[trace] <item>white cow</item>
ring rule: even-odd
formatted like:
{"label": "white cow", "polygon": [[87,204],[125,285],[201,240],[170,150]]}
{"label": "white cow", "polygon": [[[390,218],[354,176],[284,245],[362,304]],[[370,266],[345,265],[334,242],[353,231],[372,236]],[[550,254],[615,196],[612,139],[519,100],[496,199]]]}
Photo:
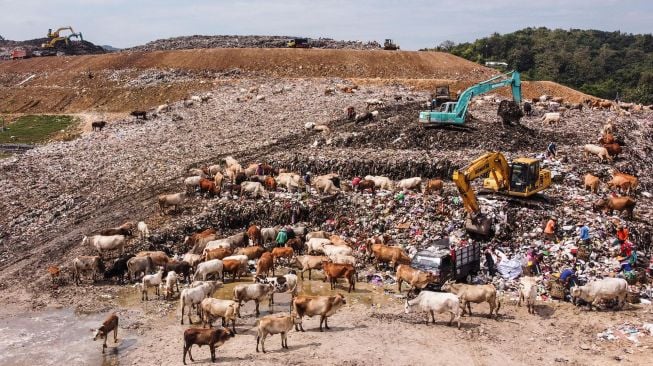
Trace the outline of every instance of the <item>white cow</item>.
{"label": "white cow", "polygon": [[124,254],[124,246],[126,243],[126,239],[124,235],[115,235],[107,236],[99,235],[89,236],[84,236],[81,244],[84,245],[90,244],[95,247],[99,254],[102,255],[104,251],[120,249],[121,255]]}
{"label": "white cow", "polygon": [[[447,312],[451,314],[449,325],[452,325],[453,320],[457,320],[458,329],[460,326],[460,318],[461,312],[460,301],[456,295],[449,293],[441,293],[429,291],[421,291],[419,295],[414,299],[410,300],[407,299],[405,303],[405,313],[408,314],[415,309],[430,313],[433,322],[435,325],[435,320],[434,313],[445,313]],[[427,325],[428,323],[428,316],[427,318]]]}
{"label": "white cow", "polygon": [[582,286],[573,286],[570,291],[575,303],[577,297],[589,303],[589,309],[591,310],[593,305],[597,306],[601,301],[606,300],[617,299],[619,308],[624,306],[628,290],[628,285],[625,279],[619,278],[606,278],[594,281]]}

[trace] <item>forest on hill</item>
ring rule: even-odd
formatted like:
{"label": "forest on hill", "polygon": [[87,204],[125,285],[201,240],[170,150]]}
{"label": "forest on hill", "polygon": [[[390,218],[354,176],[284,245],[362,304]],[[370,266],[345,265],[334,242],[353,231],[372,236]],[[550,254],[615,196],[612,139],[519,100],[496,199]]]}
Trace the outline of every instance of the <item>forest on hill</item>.
{"label": "forest on hill", "polygon": [[541,28],[528,28],[504,35],[496,33],[472,42],[456,44],[450,41],[445,41],[435,48],[422,50],[427,51],[434,50],[448,52],[466,59],[484,64],[488,61],[503,62],[508,63],[508,69],[520,70],[525,80],[551,80],[601,98],[610,99],[618,98],[624,101],[653,104],[653,34],[630,34],[617,31],[613,32],[573,29],[569,30]]}

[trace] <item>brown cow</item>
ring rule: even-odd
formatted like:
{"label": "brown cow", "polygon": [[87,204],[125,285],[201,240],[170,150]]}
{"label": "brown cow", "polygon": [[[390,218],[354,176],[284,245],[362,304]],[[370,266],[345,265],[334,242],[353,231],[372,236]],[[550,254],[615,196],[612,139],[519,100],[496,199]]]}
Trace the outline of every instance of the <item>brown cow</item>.
{"label": "brown cow", "polygon": [[214,249],[211,249],[205,252],[202,256],[202,261],[206,261],[214,259],[220,259],[220,260],[233,254],[233,249],[229,248],[218,248]]}
{"label": "brown cow", "polygon": [[607,132],[605,133],[604,133],[598,141],[601,144],[611,144],[616,142],[613,134]]}
{"label": "brown cow", "polygon": [[603,144],[603,145],[611,156],[615,157],[622,153],[623,150],[622,149],[620,145],[616,143],[613,143],[609,144]]}
{"label": "brown cow", "polygon": [[636,189],[638,185],[638,179],[634,176],[628,174],[622,173],[616,170],[614,170],[613,173],[613,177],[615,177],[619,176],[624,178],[630,181],[631,183],[631,187],[632,189]]}
{"label": "brown cow", "polygon": [[607,183],[608,188],[613,189],[618,189],[620,192],[630,194],[630,191],[632,187],[632,185],[631,181],[624,177],[619,175],[617,175],[612,178],[612,180]]}
{"label": "brown cow", "polygon": [[242,263],[240,261],[232,259],[227,259],[223,260],[223,282],[226,276],[226,274],[224,273],[228,272],[233,274],[233,281],[235,282],[238,277],[238,279],[240,278],[239,274],[241,266]]}
{"label": "brown cow", "polygon": [[276,247],[278,248],[273,248],[271,253],[275,264],[278,264],[278,259],[281,258],[286,258],[289,260],[294,256],[294,252],[292,248],[288,247]]}
{"label": "brown cow", "polygon": [[620,214],[624,211],[626,211],[629,218],[633,218],[633,212],[636,205],[636,201],[632,198],[627,196],[620,197],[610,197],[607,199],[601,199],[595,202],[594,207],[596,209],[602,209],[606,212],[610,214],[615,210],[619,212]]}
{"label": "brown cow", "polygon": [[285,247],[292,248],[294,252],[300,253],[304,248],[304,244],[300,238],[292,238],[286,242]]}
{"label": "brown cow", "polygon": [[276,181],[273,177],[269,176],[268,175],[265,179],[264,184],[265,188],[270,191],[276,191],[277,187],[277,185]]}
{"label": "brown cow", "polygon": [[254,278],[265,275],[267,277],[270,270],[272,270],[272,274],[274,277],[274,259],[271,253],[265,251],[261,256],[256,265],[256,273]]}
{"label": "brown cow", "polygon": [[444,184],[442,180],[440,179],[429,179],[426,184],[425,191],[424,189],[424,194],[429,194],[433,192],[440,192],[444,189]]}
{"label": "brown cow", "polygon": [[198,346],[207,345],[209,346],[211,357],[211,361],[215,362],[216,359],[215,354],[215,348],[225,343],[229,338],[234,336],[234,333],[230,330],[226,328],[211,328],[207,329],[197,328],[189,328],[184,331],[183,363],[185,365],[186,354],[188,353],[190,360],[194,361],[192,357],[191,350],[192,345],[197,344]]}
{"label": "brown cow", "polygon": [[247,235],[250,240],[255,244],[253,245],[260,245],[262,244],[262,240],[261,231],[259,227],[255,225],[251,225],[247,230]]}
{"label": "brown cow", "polygon": [[600,184],[600,180],[599,178],[588,173],[584,177],[584,188],[596,194],[598,193],[598,189]]}
{"label": "brown cow", "polygon": [[106,346],[107,339],[111,331],[113,331],[114,343],[117,343],[117,337],[118,323],[119,319],[114,312],[107,317],[103,323],[97,330],[93,339],[94,341],[99,338],[104,340],[102,352],[104,355]]}
{"label": "brown cow", "polygon": [[203,177],[200,181],[199,187],[201,192],[205,192],[212,196],[218,194],[219,196],[220,192],[219,190],[216,186],[215,182],[212,180],[204,178]]}
{"label": "brown cow", "polygon": [[377,267],[380,262],[388,263],[394,268],[399,264],[410,264],[410,259],[403,249],[398,247],[393,247],[382,244],[373,244],[371,247],[372,254],[377,262]]}
{"label": "brown cow", "polygon": [[416,288],[421,289],[425,288],[428,284],[436,280],[435,276],[429,272],[426,272],[415,269],[407,265],[401,264],[397,266],[396,277],[398,285],[398,292],[401,293],[401,288],[403,280],[404,281],[411,285],[410,291]]}
{"label": "brown cow", "polygon": [[170,259],[165,252],[161,251],[141,251],[136,254],[136,257],[142,257],[149,256],[152,260],[153,264],[157,266],[163,266],[168,263]]}
{"label": "brown cow", "polygon": [[[346,304],[346,300],[342,294],[339,293],[334,296],[313,296],[301,295],[296,297],[293,301],[293,308],[294,312],[300,320],[306,315],[310,317],[318,315],[320,316],[320,331],[323,331],[322,327],[322,323],[324,323],[326,329],[329,329],[327,321],[327,318],[332,315],[341,307]],[[304,332],[304,328],[301,322],[295,325],[295,330]]]}
{"label": "brown cow", "polygon": [[342,264],[332,263],[328,261],[324,261],[322,265],[325,275],[325,279],[331,283],[331,290],[335,290],[337,283],[337,278],[345,278],[348,282],[349,286],[348,288],[348,292],[351,292],[352,289],[355,290],[355,270],[353,266],[349,264]]}
{"label": "brown cow", "polygon": [[373,180],[365,179],[360,181],[356,187],[356,190],[360,192],[364,192],[364,191],[369,189],[373,195],[375,195],[376,187],[375,183]]}
{"label": "brown cow", "polygon": [[241,248],[237,250],[235,254],[240,255],[246,255],[250,261],[251,260],[257,259],[259,258],[266,252],[264,248],[260,246],[253,246],[251,247]]}

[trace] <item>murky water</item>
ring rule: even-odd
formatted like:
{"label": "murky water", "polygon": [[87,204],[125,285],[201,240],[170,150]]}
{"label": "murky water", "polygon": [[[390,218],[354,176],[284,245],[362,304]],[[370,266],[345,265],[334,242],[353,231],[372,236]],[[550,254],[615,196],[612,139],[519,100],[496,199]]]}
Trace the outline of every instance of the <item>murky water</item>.
{"label": "murky water", "polygon": [[118,335],[118,343],[114,344],[111,337],[107,343],[108,347],[106,353],[102,355],[102,344],[99,340],[94,342],[92,338],[94,334],[91,330],[98,327],[107,314],[79,315],[68,309],[61,310],[49,310],[39,313],[28,313],[23,316],[0,317],[0,365],[93,365],[114,366],[119,365],[118,354],[123,354],[136,343],[136,339],[131,339],[119,330]]}

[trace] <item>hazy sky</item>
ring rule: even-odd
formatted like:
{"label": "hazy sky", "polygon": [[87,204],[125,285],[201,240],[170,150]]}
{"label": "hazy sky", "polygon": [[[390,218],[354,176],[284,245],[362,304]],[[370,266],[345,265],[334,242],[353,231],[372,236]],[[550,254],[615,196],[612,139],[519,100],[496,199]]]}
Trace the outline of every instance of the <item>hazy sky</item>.
{"label": "hazy sky", "polygon": [[451,0],[412,1],[376,0],[347,1],[291,0],[276,1],[270,0],[179,0],[175,1],[165,0],[0,0],[0,34],[7,39],[20,40],[45,37],[47,29],[70,25],[92,43],[124,47],[142,44],[155,39],[197,34],[240,34],[290,35],[353,40],[375,40],[382,42],[384,38],[392,38],[404,49],[412,50],[436,45],[447,39],[457,42],[470,41],[496,32],[506,33],[529,26],[534,27],[594,29],[635,33],[653,33],[653,0],[551,0],[541,1],[483,0],[479,1]]}

